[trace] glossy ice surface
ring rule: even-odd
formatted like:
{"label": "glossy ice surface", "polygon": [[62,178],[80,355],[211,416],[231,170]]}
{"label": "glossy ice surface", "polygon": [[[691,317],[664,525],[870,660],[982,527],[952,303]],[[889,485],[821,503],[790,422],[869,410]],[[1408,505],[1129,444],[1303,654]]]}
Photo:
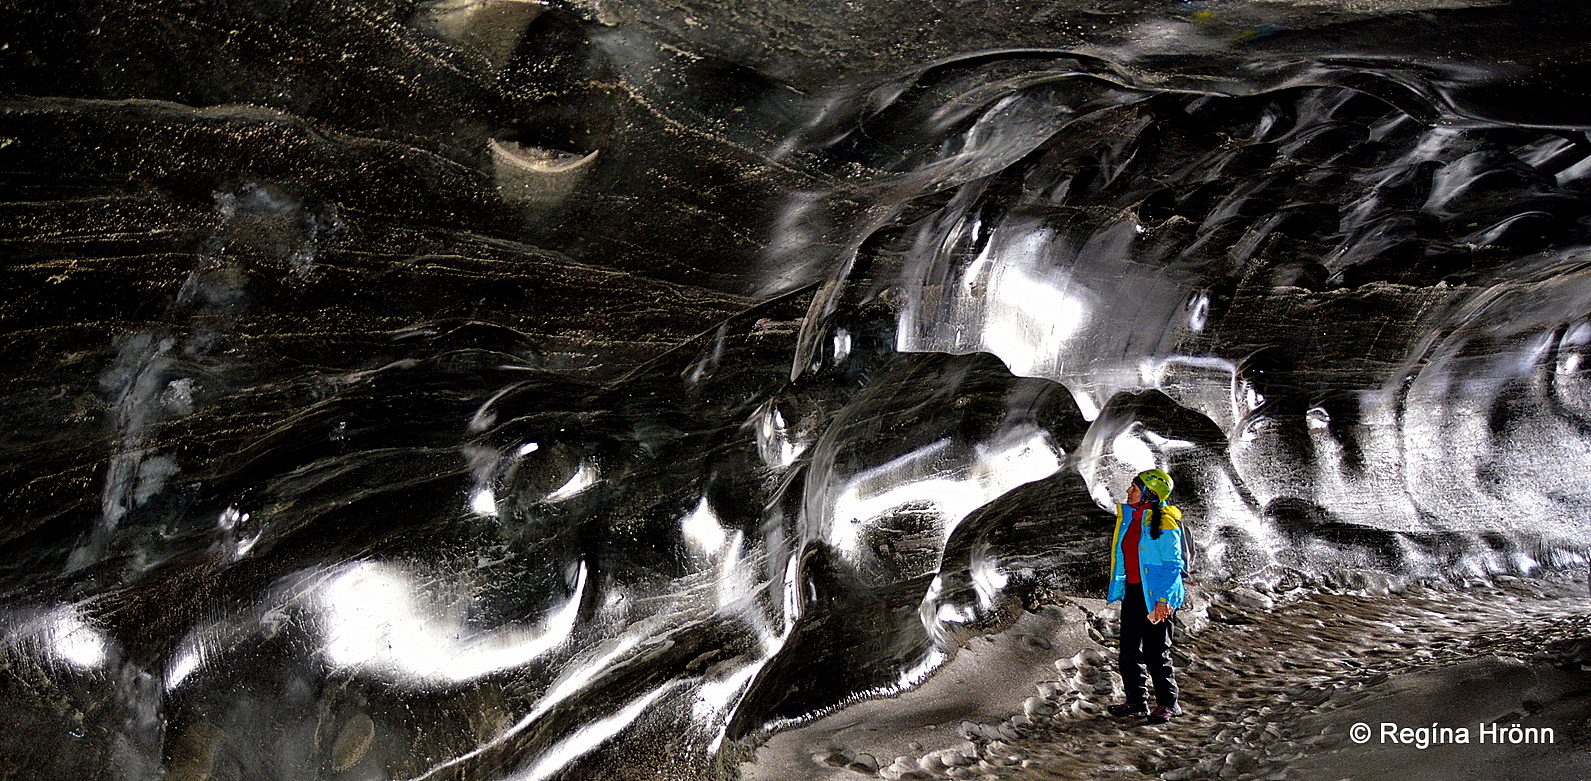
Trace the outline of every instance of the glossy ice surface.
{"label": "glossy ice surface", "polygon": [[1169,469],[1212,582],[1373,588],[1408,579],[1468,580],[1586,566],[1591,423],[1591,68],[1581,3],[1454,0],[996,3],[437,0],[145,2],[21,2],[0,7],[0,206],[4,525],[0,527],[0,761],[24,777],[132,779],[692,779],[734,776],[764,737],[854,702],[916,687],[967,643],[1055,594],[1102,596],[1108,508],[1138,469]]}

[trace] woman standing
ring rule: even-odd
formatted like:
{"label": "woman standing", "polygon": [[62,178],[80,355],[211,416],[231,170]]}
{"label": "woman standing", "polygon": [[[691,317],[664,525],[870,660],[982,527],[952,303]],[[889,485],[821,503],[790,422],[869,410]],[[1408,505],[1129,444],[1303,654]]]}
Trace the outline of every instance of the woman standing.
{"label": "woman standing", "polygon": [[[1120,717],[1147,716],[1150,723],[1163,723],[1181,714],[1170,652],[1172,641],[1172,613],[1181,606],[1184,598],[1181,510],[1165,503],[1174,485],[1168,473],[1154,468],[1136,476],[1126,494],[1126,503],[1118,505],[1111,555],[1111,576],[1107,602],[1121,602],[1121,620],[1119,666],[1127,702],[1109,706],[1109,714]],[[1153,684],[1156,707],[1149,712],[1144,675],[1145,665]]]}

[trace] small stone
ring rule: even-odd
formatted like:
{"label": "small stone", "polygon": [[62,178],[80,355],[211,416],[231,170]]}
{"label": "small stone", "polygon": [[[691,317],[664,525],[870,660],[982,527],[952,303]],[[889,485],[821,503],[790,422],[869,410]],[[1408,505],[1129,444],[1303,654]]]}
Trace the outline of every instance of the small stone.
{"label": "small stone", "polygon": [[1192,766],[1175,768],[1164,772],[1159,777],[1164,781],[1186,781],[1194,777],[1194,770]]}
{"label": "small stone", "polygon": [[877,774],[879,767],[878,763],[872,755],[865,753],[858,753],[845,768],[854,772],[871,775]]}
{"label": "small stone", "polygon": [[948,749],[938,752],[941,762],[947,767],[966,767],[971,765],[975,762],[972,758],[955,749]]}
{"label": "small stone", "polygon": [[919,769],[920,766],[917,757],[909,755],[902,755],[896,757],[890,767],[899,772]]}
{"label": "small stone", "polygon": [[811,758],[817,763],[833,767],[843,767],[851,761],[850,757],[841,749],[831,749],[826,751],[814,753]]}
{"label": "small stone", "polygon": [[1269,612],[1274,606],[1274,600],[1268,596],[1248,586],[1239,586],[1228,591],[1223,595],[1226,602],[1239,607]]}
{"label": "small stone", "polygon": [[1069,707],[1069,711],[1072,716],[1078,718],[1087,718],[1096,715],[1103,710],[1098,704],[1082,699],[1072,702]]}
{"label": "small stone", "polygon": [[1029,697],[1024,702],[1023,708],[1026,715],[1030,717],[1036,717],[1053,715],[1058,709],[1055,703],[1040,697]]}
{"label": "small stone", "polygon": [[1226,754],[1223,764],[1222,776],[1231,775],[1236,775],[1252,768],[1255,764],[1254,755],[1239,750]]}
{"label": "small stone", "polygon": [[374,721],[367,714],[357,713],[340,730],[332,748],[332,767],[334,771],[346,770],[359,762],[368,753],[375,735]]}

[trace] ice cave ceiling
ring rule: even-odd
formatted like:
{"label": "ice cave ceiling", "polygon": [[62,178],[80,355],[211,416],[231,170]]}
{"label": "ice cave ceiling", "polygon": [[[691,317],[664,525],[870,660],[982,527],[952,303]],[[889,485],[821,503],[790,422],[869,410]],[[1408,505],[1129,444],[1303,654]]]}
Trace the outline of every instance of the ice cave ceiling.
{"label": "ice cave ceiling", "polygon": [[915,686],[967,643],[1053,595],[1102,596],[1105,507],[1139,468],[1172,470],[1211,582],[1378,590],[1409,581],[1469,582],[1585,566],[1591,426],[1591,27],[1583,3],[1446,0],[1123,2],[524,0],[28,0],[0,5],[0,357],[8,423],[0,431],[1,757],[37,778],[685,779],[735,776],[765,737],[851,703]]}

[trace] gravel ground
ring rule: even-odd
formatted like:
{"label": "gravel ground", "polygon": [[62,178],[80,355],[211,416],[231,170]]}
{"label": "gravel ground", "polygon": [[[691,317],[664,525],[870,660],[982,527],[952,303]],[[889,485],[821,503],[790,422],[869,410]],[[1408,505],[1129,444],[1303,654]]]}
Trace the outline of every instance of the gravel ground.
{"label": "gravel ground", "polygon": [[[1187,715],[1163,726],[1099,717],[1040,719],[1016,740],[983,743],[976,773],[958,775],[1007,779],[1221,778],[1226,779],[1558,779],[1591,777],[1591,732],[1586,721],[1591,715],[1591,608],[1584,581],[1503,579],[1492,585],[1463,588],[1420,586],[1384,596],[1301,592],[1275,599],[1246,589],[1230,592],[1208,609],[1209,625],[1182,639],[1180,680]],[[1483,722],[1554,728],[1554,743],[1541,746],[1383,744],[1378,730],[1383,721],[1409,727],[1464,726],[1476,741]],[[1350,739],[1350,728],[1361,721],[1373,726],[1372,740],[1363,746]],[[1086,696],[1071,688],[1061,698]]]}
{"label": "gravel ground", "polygon": [[[842,747],[831,729],[802,756],[807,768],[783,767],[805,778],[964,779],[1271,779],[1291,781],[1421,781],[1591,778],[1591,604],[1584,579],[1511,579],[1460,588],[1441,584],[1345,593],[1299,589],[1287,594],[1264,594],[1245,587],[1212,590],[1214,600],[1192,600],[1179,619],[1188,625],[1176,648],[1185,715],[1164,726],[1104,716],[1102,707],[1120,699],[1120,680],[1114,669],[1115,618],[1092,600],[1076,600],[1066,611],[1092,625],[1055,636],[1053,673],[1034,683],[1019,712],[1003,717],[968,712],[953,734],[943,737],[963,717],[930,687],[871,707],[904,713],[931,713],[939,720],[938,738],[899,754],[896,742],[855,740]],[[1552,729],[1551,743],[1479,744],[1480,730],[1494,724]],[[1435,731],[1425,747],[1381,737],[1382,722],[1405,727],[1450,727],[1446,744]],[[1362,744],[1350,738],[1353,725],[1363,722],[1372,728],[1372,739]],[[861,738],[855,713],[843,713],[853,737]],[[1466,728],[1472,743],[1453,744],[1457,727]],[[1032,647],[1031,636],[1010,639]]]}

